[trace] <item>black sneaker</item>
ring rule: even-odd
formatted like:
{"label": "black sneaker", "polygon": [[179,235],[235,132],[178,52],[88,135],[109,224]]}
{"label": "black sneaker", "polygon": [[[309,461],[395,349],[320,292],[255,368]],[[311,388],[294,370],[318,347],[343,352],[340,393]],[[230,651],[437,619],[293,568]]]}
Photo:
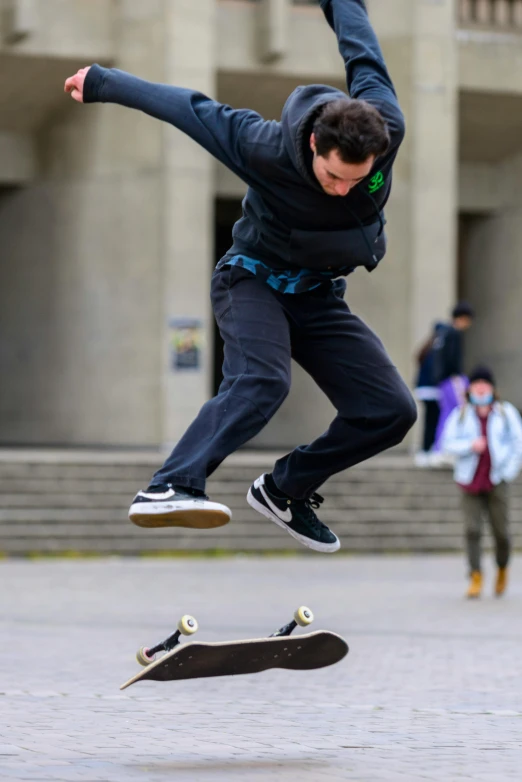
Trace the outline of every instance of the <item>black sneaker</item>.
{"label": "black sneaker", "polygon": [[139,491],[133,501],[129,511],[129,518],[136,525],[142,527],[160,527],[175,526],[202,529],[219,527],[228,523],[232,515],[230,508],[217,503],[211,502],[205,494],[169,484],[155,487],[150,487],[144,491]]}
{"label": "black sneaker", "polygon": [[263,475],[254,482],[248,491],[247,500],[250,506],[286,530],[293,537],[307,547],[323,553],[335,553],[340,547],[340,542],[336,535],[324,524],[320,521],[314,511],[323,502],[323,498],[317,494],[313,494],[311,498],[304,500],[297,500],[284,495],[276,496],[268,490],[265,481],[267,475]]}

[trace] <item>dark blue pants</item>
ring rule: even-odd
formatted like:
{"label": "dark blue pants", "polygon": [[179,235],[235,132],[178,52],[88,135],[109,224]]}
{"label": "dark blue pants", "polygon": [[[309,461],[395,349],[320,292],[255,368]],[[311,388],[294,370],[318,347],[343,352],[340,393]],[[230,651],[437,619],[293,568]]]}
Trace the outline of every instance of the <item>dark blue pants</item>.
{"label": "dark blue pants", "polygon": [[284,493],[298,499],[309,497],[330,476],[399,443],[416,420],[416,406],[409,391],[391,362],[380,340],[360,319],[351,313],[344,300],[326,285],[307,293],[281,295],[242,267],[226,267],[214,273],[211,291],[213,308],[225,345],[223,380],[217,396],[206,403],[155,477],[154,483],[167,482],[204,491],[206,479],[226,457],[261,431],[283,402],[290,389],[291,356],[309,373],[337,409],[337,415],[325,433],[309,445],[299,447],[277,462],[272,474],[277,485]]}

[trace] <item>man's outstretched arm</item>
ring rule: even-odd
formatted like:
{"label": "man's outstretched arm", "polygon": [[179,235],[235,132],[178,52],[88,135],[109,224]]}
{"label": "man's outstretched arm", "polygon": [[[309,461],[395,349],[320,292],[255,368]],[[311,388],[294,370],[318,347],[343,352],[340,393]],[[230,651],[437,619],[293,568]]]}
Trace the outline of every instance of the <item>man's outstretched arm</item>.
{"label": "man's outstretched arm", "polygon": [[267,141],[272,123],[266,121],[256,112],[248,110],[237,110],[213,100],[201,93],[193,90],[145,81],[120,70],[103,68],[97,64],[79,71],[65,81],[65,89],[75,101],[83,103],[109,102],[140,110],[158,119],[168,122],[188,135],[239,176],[247,181],[256,145]]}
{"label": "man's outstretched arm", "polygon": [[336,34],[340,52],[345,62],[348,91],[352,98],[364,100],[376,107],[387,122],[392,139],[392,147],[398,147],[404,136],[404,118],[398,102],[395,90],[387,69],[379,43],[369,20],[364,0],[320,0],[320,4],[328,22]]}

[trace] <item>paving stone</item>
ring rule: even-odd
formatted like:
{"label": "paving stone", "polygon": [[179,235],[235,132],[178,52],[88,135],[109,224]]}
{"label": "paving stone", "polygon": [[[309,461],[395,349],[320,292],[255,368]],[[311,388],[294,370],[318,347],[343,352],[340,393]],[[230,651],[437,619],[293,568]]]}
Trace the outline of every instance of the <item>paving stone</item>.
{"label": "paving stone", "polygon": [[[28,561],[0,561],[0,631],[6,650],[0,672],[0,777],[2,781],[41,780],[48,782],[159,782],[175,778],[176,782],[241,780],[397,782],[477,780],[481,782],[520,780],[522,709],[520,670],[522,583],[515,569],[509,593],[503,601],[491,598],[493,568],[488,560],[485,598],[473,604],[463,599],[465,568],[461,557],[318,557],[311,558],[127,559]],[[200,623],[200,640],[221,640],[266,635],[291,618],[294,609],[304,602],[315,611],[317,628],[331,629],[347,637],[351,654],[337,666],[313,672],[271,671],[255,676],[163,683],[143,682],[120,694],[118,686],[135,672],[134,650],[167,636],[183,613],[195,613]]]}

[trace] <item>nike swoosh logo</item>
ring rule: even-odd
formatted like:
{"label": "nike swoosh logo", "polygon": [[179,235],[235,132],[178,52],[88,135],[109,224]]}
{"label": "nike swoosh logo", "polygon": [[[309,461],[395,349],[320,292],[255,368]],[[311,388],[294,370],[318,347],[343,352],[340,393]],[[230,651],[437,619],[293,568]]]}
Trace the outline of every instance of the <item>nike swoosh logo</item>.
{"label": "nike swoosh logo", "polygon": [[138,496],[144,497],[144,498],[152,500],[164,500],[169,499],[175,495],[175,491],[173,489],[169,489],[167,492],[161,493],[147,493],[143,491],[138,492]]}
{"label": "nike swoosh logo", "polygon": [[259,488],[266,502],[274,514],[282,521],[289,524],[292,520],[292,513],[289,508],[284,512],[279,509],[270,499],[264,489],[262,485]]}

